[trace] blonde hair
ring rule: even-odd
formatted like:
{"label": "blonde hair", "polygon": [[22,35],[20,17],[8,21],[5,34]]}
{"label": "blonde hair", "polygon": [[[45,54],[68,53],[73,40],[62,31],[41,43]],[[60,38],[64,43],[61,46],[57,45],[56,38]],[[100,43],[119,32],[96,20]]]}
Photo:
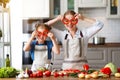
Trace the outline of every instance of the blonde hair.
{"label": "blonde hair", "polygon": [[74,15],[77,13],[71,10],[69,10],[65,12],[63,17],[65,18],[65,16],[69,14],[74,16]]}
{"label": "blonde hair", "polygon": [[48,30],[49,32],[51,29],[51,27],[46,24],[42,23],[37,23],[35,26],[36,30],[38,30],[38,28],[44,28]]}

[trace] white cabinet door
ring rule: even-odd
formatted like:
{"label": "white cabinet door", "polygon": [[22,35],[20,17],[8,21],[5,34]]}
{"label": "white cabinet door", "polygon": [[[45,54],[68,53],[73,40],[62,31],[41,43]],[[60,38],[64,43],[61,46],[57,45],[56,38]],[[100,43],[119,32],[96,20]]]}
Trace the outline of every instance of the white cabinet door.
{"label": "white cabinet door", "polygon": [[79,2],[79,7],[106,7],[106,0],[78,0]]}
{"label": "white cabinet door", "polygon": [[50,4],[51,10],[50,10],[52,18],[53,17],[55,17],[61,14],[63,15],[67,10],[74,10],[74,0],[52,0],[50,1],[51,3]]}
{"label": "white cabinet door", "polygon": [[88,48],[88,52],[86,56],[89,64],[91,65],[89,66],[93,69],[99,69],[103,67],[104,65],[108,63],[108,59],[107,54],[108,56],[107,52],[107,48]]}
{"label": "white cabinet door", "polygon": [[108,54],[109,62],[115,63],[114,64],[118,67],[120,67],[120,48],[109,48],[108,50]]}
{"label": "white cabinet door", "polygon": [[120,18],[120,0],[108,0],[108,4],[107,8],[106,12],[107,10],[107,15],[106,13],[107,18]]}
{"label": "white cabinet door", "polygon": [[23,0],[23,18],[36,18],[49,17],[50,16],[50,12],[49,9],[50,11],[49,7],[50,9],[50,4],[49,0]]}

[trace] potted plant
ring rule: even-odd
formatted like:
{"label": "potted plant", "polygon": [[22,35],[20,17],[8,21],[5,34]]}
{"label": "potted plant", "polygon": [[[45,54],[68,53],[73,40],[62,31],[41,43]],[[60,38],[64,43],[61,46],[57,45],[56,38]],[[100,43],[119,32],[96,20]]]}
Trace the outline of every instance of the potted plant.
{"label": "potted plant", "polygon": [[11,0],[0,0],[0,3],[2,3],[4,8],[6,8],[7,3],[11,2],[9,1]]}

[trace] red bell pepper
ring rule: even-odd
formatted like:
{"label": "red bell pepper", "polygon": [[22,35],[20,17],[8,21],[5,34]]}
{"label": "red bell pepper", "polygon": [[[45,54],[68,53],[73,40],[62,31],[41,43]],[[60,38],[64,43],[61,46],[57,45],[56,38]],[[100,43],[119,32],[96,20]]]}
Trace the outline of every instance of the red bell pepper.
{"label": "red bell pepper", "polygon": [[100,71],[104,74],[110,75],[111,73],[111,69],[108,67],[104,67],[106,68],[102,68]]}
{"label": "red bell pepper", "polygon": [[85,71],[89,70],[89,65],[88,64],[84,64],[83,66],[84,70],[87,70]]}

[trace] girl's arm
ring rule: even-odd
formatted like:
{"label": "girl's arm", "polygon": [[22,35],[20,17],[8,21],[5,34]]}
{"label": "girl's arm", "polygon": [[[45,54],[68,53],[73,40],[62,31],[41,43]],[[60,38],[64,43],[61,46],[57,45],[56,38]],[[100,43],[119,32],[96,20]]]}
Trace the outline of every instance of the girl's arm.
{"label": "girl's arm", "polygon": [[93,24],[92,26],[88,27],[85,31],[86,36],[89,38],[96,34],[96,33],[102,29],[104,25],[101,21],[91,18],[86,17],[80,14],[76,14],[78,15],[76,17],[83,21]]}
{"label": "girl's arm", "polygon": [[57,16],[57,17],[53,19],[48,21],[49,22],[44,23],[50,26],[54,24],[56,22],[62,20],[63,16],[61,15]]}
{"label": "girl's arm", "polygon": [[48,35],[48,37],[50,37],[52,41],[53,44],[52,51],[57,54],[60,54],[60,49],[59,45],[58,45],[54,35],[52,34],[54,33],[49,32]]}
{"label": "girl's arm", "polygon": [[92,24],[96,22],[96,19],[92,18],[90,18],[86,17],[81,14],[76,14],[76,18],[77,18],[83,21],[87,22],[92,23]]}
{"label": "girl's arm", "polygon": [[25,51],[29,51],[31,48],[31,43],[35,37],[36,33],[36,32],[35,30],[32,34],[32,35],[29,39],[25,45],[23,49]]}

